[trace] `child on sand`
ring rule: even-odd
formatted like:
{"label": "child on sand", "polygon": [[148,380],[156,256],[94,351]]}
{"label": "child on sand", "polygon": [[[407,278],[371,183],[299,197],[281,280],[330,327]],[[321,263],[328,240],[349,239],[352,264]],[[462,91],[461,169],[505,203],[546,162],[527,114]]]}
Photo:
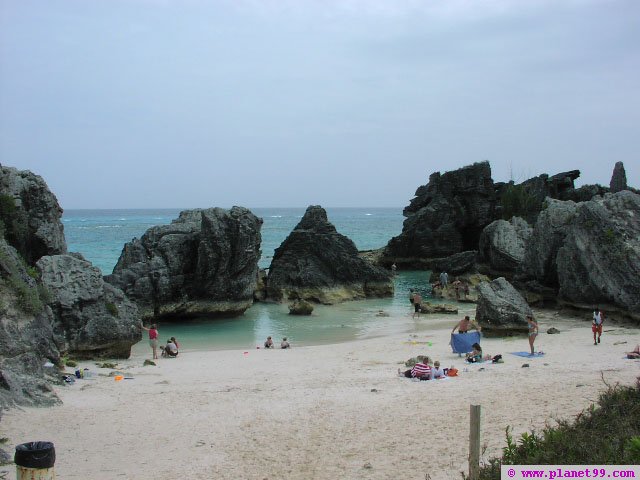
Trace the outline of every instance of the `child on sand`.
{"label": "child on sand", "polygon": [[271,336],[268,336],[265,342],[264,343],[264,347],[265,349],[274,348],[274,346],[273,341]]}
{"label": "child on sand", "polygon": [[429,365],[429,357],[421,356],[417,356],[418,362],[410,369],[403,372],[401,369],[398,369],[398,375],[403,376],[407,378],[417,378],[421,380],[426,380],[430,379],[431,375],[431,368]]}

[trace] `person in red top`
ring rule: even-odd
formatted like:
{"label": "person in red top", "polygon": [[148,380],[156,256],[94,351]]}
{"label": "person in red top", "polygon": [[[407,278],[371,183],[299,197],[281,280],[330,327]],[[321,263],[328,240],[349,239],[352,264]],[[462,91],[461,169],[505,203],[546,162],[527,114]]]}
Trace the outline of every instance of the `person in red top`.
{"label": "person in red top", "polygon": [[429,364],[429,357],[418,356],[418,361],[412,368],[403,372],[399,368],[398,374],[407,378],[417,378],[421,380],[429,380],[431,376],[431,368]]}
{"label": "person in red top", "polygon": [[158,359],[157,351],[158,343],[158,332],[156,324],[152,324],[150,328],[148,328],[143,325],[142,326],[143,329],[149,332],[149,343],[152,349],[153,355],[153,359]]}

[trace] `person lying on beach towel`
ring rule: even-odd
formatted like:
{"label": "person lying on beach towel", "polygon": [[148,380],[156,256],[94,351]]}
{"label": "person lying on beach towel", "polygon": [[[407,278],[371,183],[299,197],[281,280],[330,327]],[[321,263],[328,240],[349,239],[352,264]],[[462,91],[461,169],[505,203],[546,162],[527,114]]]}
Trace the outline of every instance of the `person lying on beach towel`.
{"label": "person lying on beach towel", "polygon": [[629,352],[627,352],[627,358],[630,359],[640,359],[640,344],[638,344],[633,351]]}

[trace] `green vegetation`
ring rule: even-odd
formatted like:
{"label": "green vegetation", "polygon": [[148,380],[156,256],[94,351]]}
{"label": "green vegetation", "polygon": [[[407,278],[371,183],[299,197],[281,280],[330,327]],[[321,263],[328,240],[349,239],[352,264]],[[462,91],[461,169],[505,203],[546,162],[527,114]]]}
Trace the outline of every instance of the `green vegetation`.
{"label": "green vegetation", "polygon": [[616,232],[611,228],[609,228],[604,231],[604,242],[610,244],[614,243],[616,236]]}
{"label": "green vegetation", "polygon": [[578,415],[574,422],[560,421],[557,427],[547,427],[540,433],[525,433],[515,442],[508,427],[506,431],[506,440],[507,446],[503,448],[503,458],[491,460],[481,468],[479,479],[500,479],[500,465],[549,465],[556,464],[561,465],[626,464],[631,465],[640,464],[640,379],[635,386],[627,387],[617,386],[611,387],[599,397],[598,407],[593,405]]}
{"label": "green vegetation", "polygon": [[502,208],[502,215],[503,219],[508,220],[515,216],[521,217],[526,219],[540,210],[540,203],[521,185],[517,185],[509,184],[501,196],[500,201]]}
{"label": "green vegetation", "polygon": [[113,303],[107,302],[106,301],[105,306],[109,314],[114,317],[118,318],[119,316],[119,312],[117,306]]}
{"label": "green vegetation", "polygon": [[65,365],[69,367],[75,367],[77,366],[77,362],[73,360],[67,359],[64,362]]}
{"label": "green vegetation", "polygon": [[[45,303],[49,303],[50,295],[46,288],[42,285],[38,284],[37,288],[33,288],[24,278],[24,273],[20,273],[19,266],[16,262],[11,260],[5,252],[0,251],[0,260],[2,260],[8,270],[8,275],[4,280],[5,285],[16,294],[18,308],[25,313],[35,315],[43,311]],[[22,258],[21,263],[26,266]],[[31,276],[27,270],[27,275]]]}

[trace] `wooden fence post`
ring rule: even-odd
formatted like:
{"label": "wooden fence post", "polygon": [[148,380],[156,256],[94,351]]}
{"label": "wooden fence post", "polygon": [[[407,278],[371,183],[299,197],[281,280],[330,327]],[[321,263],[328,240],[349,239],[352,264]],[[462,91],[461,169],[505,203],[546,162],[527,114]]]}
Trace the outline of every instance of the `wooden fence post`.
{"label": "wooden fence post", "polygon": [[479,475],[480,453],[480,429],[481,405],[470,405],[470,426],[469,449],[469,480],[477,480]]}

